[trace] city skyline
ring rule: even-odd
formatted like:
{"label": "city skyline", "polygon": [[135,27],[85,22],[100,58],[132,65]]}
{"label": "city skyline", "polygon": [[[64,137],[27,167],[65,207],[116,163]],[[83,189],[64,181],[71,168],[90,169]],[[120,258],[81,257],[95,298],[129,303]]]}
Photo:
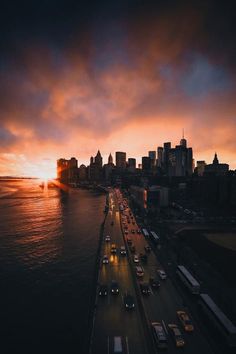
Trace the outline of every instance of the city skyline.
{"label": "city skyline", "polygon": [[[78,162],[78,166],[83,165],[87,166],[91,163],[89,161],[91,156],[95,156],[96,152],[99,151],[101,152],[101,148],[96,150],[91,152],[91,155],[87,156],[87,158],[80,158],[80,156],[74,155],[69,153],[65,155],[57,156],[54,162],[52,158],[44,158],[37,164],[30,164],[28,161],[27,164],[32,172],[31,174],[22,172],[23,173],[12,173],[11,170],[6,168],[6,173],[0,171],[0,176],[29,177],[33,177],[45,179],[56,178],[56,161],[60,158],[71,159],[69,158],[75,157]],[[229,162],[222,159],[222,154],[213,149],[209,154],[209,160],[204,158],[204,154],[202,159],[197,157],[195,151],[193,157],[195,168],[197,165],[197,161],[203,161],[207,164],[211,164],[213,159],[216,152],[221,162],[227,163]],[[157,145],[156,150],[150,149],[146,151],[142,154],[138,156],[131,156],[127,151],[123,151],[126,153],[126,163],[130,159],[136,159],[136,166],[142,165],[142,157],[148,157],[149,152],[156,151],[156,159],[157,157],[157,150],[159,147]],[[105,154],[101,153],[103,160],[103,165],[107,163],[111,154],[115,165],[115,156],[117,151],[111,151],[108,153],[106,152]],[[171,141],[172,147],[174,147],[179,144],[174,144]],[[234,170],[234,168],[229,165],[230,170]],[[25,160],[22,155],[20,159]]]}

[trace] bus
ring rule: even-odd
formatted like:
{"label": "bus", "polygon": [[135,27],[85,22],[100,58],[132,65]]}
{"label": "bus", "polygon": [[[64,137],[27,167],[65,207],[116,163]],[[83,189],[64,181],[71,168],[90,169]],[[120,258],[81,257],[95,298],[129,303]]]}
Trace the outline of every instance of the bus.
{"label": "bus", "polygon": [[176,272],[180,279],[184,284],[190,291],[193,294],[199,294],[200,292],[200,285],[198,282],[191,274],[183,265],[178,265],[177,268]]}
{"label": "bus", "polygon": [[147,229],[143,228],[142,231],[145,237],[149,237],[149,233],[148,233]]}
{"label": "bus", "polygon": [[200,294],[199,304],[201,308],[212,324],[219,332],[230,347],[235,347],[236,345],[236,327],[226,316],[221,310],[214,302],[208,294]]}
{"label": "bus", "polygon": [[155,244],[158,244],[160,242],[160,238],[154,231],[150,231],[150,236],[152,240]]}

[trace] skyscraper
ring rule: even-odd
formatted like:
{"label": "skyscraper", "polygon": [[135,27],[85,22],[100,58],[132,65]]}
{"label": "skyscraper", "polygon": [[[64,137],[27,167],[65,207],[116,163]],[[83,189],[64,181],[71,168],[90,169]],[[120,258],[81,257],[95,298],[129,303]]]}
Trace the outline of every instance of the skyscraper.
{"label": "skyscraper", "polygon": [[149,151],[148,155],[151,161],[151,168],[153,169],[156,165],[156,151]]}
{"label": "skyscraper", "polygon": [[108,158],[108,164],[113,164],[113,158],[111,154],[111,152]]}
{"label": "skyscraper", "polygon": [[121,169],[125,169],[126,167],[126,153],[124,152],[116,152],[116,167]]}
{"label": "skyscraper", "polygon": [[148,171],[152,170],[151,169],[151,161],[150,157],[145,157],[147,156],[143,157],[142,158],[142,170],[147,172]]}
{"label": "skyscraper", "polygon": [[102,157],[100,152],[98,149],[97,155],[95,157],[95,164],[100,167],[102,167]]}
{"label": "skyscraper", "polygon": [[131,172],[135,172],[136,168],[136,159],[134,158],[128,158],[128,170]]}
{"label": "skyscraper", "polygon": [[157,150],[157,165],[158,167],[162,167],[163,165],[163,147],[158,147]]}
{"label": "skyscraper", "polygon": [[164,142],[163,155],[163,168],[166,174],[168,175],[169,165],[169,154],[171,147],[171,142],[166,142],[165,144]]}

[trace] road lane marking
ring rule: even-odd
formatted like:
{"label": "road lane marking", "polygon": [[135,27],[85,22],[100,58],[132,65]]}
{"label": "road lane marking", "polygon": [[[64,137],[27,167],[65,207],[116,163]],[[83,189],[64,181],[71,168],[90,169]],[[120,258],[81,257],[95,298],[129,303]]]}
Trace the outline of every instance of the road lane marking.
{"label": "road lane marking", "polygon": [[129,350],[128,337],[126,335],[126,344],[127,350],[127,354],[129,354]]}

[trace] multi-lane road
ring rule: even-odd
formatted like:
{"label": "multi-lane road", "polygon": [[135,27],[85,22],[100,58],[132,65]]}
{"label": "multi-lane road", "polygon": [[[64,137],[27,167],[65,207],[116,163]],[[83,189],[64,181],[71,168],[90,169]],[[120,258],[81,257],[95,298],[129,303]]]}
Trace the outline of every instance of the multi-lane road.
{"label": "multi-lane road", "polygon": [[[177,324],[181,330],[184,338],[185,344],[183,350],[187,353],[209,354],[213,353],[209,344],[198,325],[193,318],[194,330],[192,333],[185,333],[177,318],[176,310],[184,310],[191,314],[183,302],[183,299],[168,277],[166,280],[160,280],[161,284],[157,291],[150,288],[151,292],[150,295],[142,295],[138,285],[140,281],[135,275],[135,271],[134,254],[130,252],[127,242],[127,238],[131,238],[137,255],[147,253],[148,257],[147,263],[139,262],[144,269],[144,275],[141,281],[149,282],[149,278],[153,276],[157,278],[157,269],[163,269],[154,252],[146,253],[144,248],[147,242],[142,233],[136,232],[139,228],[131,211],[127,206],[122,213],[119,209],[119,204],[124,202],[123,198],[119,190],[112,190],[109,195],[109,211],[106,220],[104,232],[104,241],[101,248],[101,258],[98,281],[96,304],[96,310],[94,314],[94,321],[90,349],[90,354],[110,353],[114,353],[114,337],[118,336],[122,338],[123,348],[124,352],[132,354],[139,354],[154,353],[158,351],[152,338],[150,323],[156,321],[161,322],[166,333],[168,341],[167,353],[174,353],[180,351],[176,347],[173,339],[169,337],[168,328],[168,324],[173,323]],[[126,310],[124,304],[124,294],[127,290],[134,296],[135,308],[131,310]],[[119,295],[113,295],[110,291],[110,285],[112,280],[116,280],[119,284]],[[100,283],[108,285],[108,294],[105,296],[98,296]],[[119,251],[121,246],[125,246],[127,251],[127,256],[122,256]],[[111,244],[116,243],[117,251],[116,255],[111,254]],[[109,259],[109,264],[103,264],[102,259],[105,254]],[[105,239],[106,235],[111,236],[111,241],[106,243]]]}

